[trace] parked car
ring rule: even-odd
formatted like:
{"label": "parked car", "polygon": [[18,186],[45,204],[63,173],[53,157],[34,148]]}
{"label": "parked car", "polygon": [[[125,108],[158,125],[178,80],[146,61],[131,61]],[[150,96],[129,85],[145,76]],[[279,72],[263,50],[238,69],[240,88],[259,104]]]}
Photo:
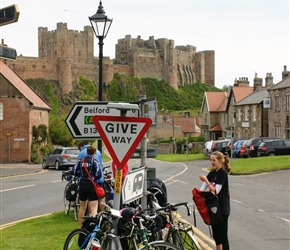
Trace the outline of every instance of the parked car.
{"label": "parked car", "polygon": [[252,138],[247,141],[246,148],[245,156],[243,157],[257,157],[257,153],[259,145],[265,140],[274,139],[279,139],[281,138],[273,137],[261,137],[257,138]]}
{"label": "parked car", "polygon": [[78,155],[80,152],[78,148],[76,147],[59,147],[61,148],[56,148],[51,152],[43,157],[42,166],[43,169],[46,169],[50,167],[54,167],[56,170],[61,169],[68,169],[76,164]]}
{"label": "parked car", "polygon": [[249,140],[245,140],[241,145],[240,150],[240,156],[246,158],[246,145],[248,141]]}
{"label": "parked car", "polygon": [[258,156],[266,156],[285,155],[290,155],[290,140],[284,139],[276,139],[272,140],[266,140],[261,143],[258,148]]}
{"label": "parked car", "polygon": [[233,157],[240,158],[241,156],[240,152],[242,144],[243,144],[245,140],[244,139],[242,140],[238,140],[234,143],[233,148]]}
{"label": "parked car", "polygon": [[213,142],[213,140],[209,141],[206,141],[205,144],[203,151],[203,154],[206,156],[210,156],[211,154],[211,150]]}
{"label": "parked car", "polygon": [[213,141],[212,147],[211,149],[211,153],[215,151],[219,151],[223,153],[223,154],[227,154],[226,150],[227,148],[227,146],[229,142],[229,140],[216,140],[218,141]]}

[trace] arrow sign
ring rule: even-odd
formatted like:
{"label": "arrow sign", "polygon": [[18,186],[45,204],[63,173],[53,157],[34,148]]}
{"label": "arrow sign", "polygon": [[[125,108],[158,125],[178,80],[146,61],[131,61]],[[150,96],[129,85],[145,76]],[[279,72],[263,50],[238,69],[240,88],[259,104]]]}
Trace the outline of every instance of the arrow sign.
{"label": "arrow sign", "polygon": [[[94,139],[92,138],[100,139],[101,137],[92,119],[94,115],[103,116],[120,116],[120,111],[116,109],[110,109],[106,107],[109,102],[76,102],[73,107],[66,119],[65,122],[70,131],[72,135],[75,139]],[[138,110],[127,110],[127,116],[138,116]]]}
{"label": "arrow sign", "polygon": [[94,116],[92,119],[97,129],[109,152],[117,167],[117,168],[122,169],[129,159],[149,128],[153,121],[149,118],[128,117],[98,116]]}

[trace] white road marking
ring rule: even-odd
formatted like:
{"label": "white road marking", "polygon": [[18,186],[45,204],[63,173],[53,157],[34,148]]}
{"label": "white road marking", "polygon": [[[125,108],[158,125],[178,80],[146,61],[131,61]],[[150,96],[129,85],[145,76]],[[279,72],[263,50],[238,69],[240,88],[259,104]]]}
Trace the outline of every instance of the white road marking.
{"label": "white road marking", "polygon": [[239,200],[229,199],[234,202],[242,204],[241,203],[243,202],[237,201]]}
{"label": "white road marking", "polygon": [[24,186],[12,188],[3,190],[0,190],[0,193],[10,191],[21,189],[35,186],[35,184],[30,185]]}

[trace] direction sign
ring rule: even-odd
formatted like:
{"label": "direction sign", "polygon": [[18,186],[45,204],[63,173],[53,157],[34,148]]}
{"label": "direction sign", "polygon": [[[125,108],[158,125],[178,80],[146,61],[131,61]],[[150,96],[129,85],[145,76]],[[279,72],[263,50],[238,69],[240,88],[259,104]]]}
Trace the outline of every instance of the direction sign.
{"label": "direction sign", "polygon": [[94,116],[92,119],[97,129],[109,152],[117,167],[117,168],[122,169],[130,158],[139,143],[142,139],[152,123],[152,121],[150,118],[128,117],[98,116]]}
{"label": "direction sign", "polygon": [[[72,135],[76,139],[100,139],[101,137],[92,119],[94,115],[103,116],[120,116],[120,111],[116,109],[110,109],[106,107],[109,102],[76,102],[70,112],[65,121]],[[138,110],[127,110],[127,116],[138,117]]]}
{"label": "direction sign", "polygon": [[128,173],[127,174],[125,178],[124,183],[122,189],[122,200],[123,204],[128,203],[143,196],[143,192],[145,177],[145,167],[143,167]]}

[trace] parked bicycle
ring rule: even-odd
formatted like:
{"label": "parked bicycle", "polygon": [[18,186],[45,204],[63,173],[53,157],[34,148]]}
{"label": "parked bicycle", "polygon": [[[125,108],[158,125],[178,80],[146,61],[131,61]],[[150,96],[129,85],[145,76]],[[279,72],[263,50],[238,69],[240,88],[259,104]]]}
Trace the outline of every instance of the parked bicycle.
{"label": "parked bicycle", "polygon": [[65,209],[65,213],[68,215],[71,209],[72,208],[73,208],[74,216],[75,220],[78,220],[78,213],[80,205],[78,193],[79,183],[77,176],[73,174],[69,171],[65,171],[63,172],[62,173],[62,181],[64,180],[68,181],[67,185],[65,186],[63,198],[64,205]]}
{"label": "parked bicycle", "polygon": [[[177,214],[178,208],[182,206],[186,208],[188,216],[192,215],[191,214],[189,204],[188,202],[176,203],[177,204],[167,203],[165,207],[160,207],[157,199],[156,198],[156,194],[161,191],[154,193],[148,192],[148,205],[150,210],[151,208],[151,213],[157,213],[162,218],[163,222],[163,226],[161,232],[161,236],[164,241],[172,243],[177,246],[182,250],[200,250],[201,248],[198,242],[194,236],[194,231],[191,225],[183,222],[177,219]],[[160,231],[155,233],[155,237],[160,238]]]}

